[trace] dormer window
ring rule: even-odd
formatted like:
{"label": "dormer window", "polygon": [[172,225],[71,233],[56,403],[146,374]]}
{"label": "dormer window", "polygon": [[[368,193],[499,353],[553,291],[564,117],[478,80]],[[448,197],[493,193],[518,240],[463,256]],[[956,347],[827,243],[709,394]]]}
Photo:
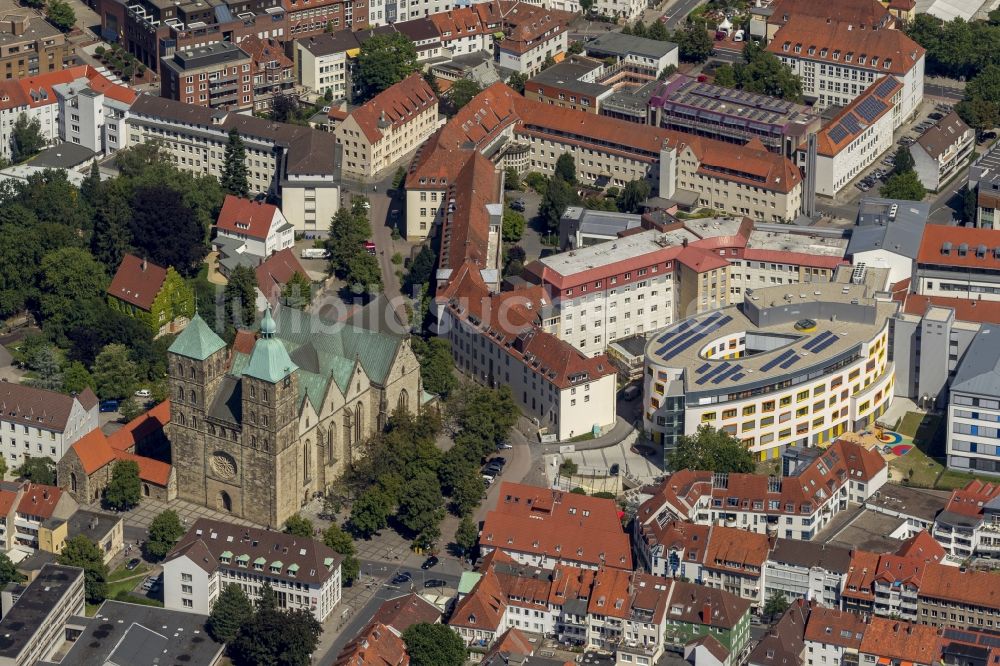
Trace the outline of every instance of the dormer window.
{"label": "dormer window", "polygon": [[848,63],[852,62],[853,58],[853,52],[849,52],[845,54],[845,62],[849,62]]}
{"label": "dormer window", "polygon": [[892,61],[891,59],[885,59],[883,62],[883,67],[886,69],[890,69]]}
{"label": "dormer window", "polygon": [[786,52],[788,52],[791,46],[790,42],[785,42],[782,46],[782,50]]}
{"label": "dormer window", "polygon": [[813,56],[811,55],[815,55],[816,50],[815,46],[810,46],[808,50],[808,55]]}
{"label": "dormer window", "polygon": [[796,44],[794,51],[796,53],[801,53],[801,48],[802,50],[801,44]]}
{"label": "dormer window", "polygon": [[880,59],[876,56],[872,56],[871,61],[870,60],[872,68],[873,67],[877,67],[879,60]]}
{"label": "dormer window", "polygon": [[858,64],[862,65],[866,65],[867,56],[863,54],[858,57]]}
{"label": "dormer window", "polygon": [[840,58],[840,51],[838,50],[834,50],[832,56],[834,60],[839,60]]}
{"label": "dormer window", "polygon": [[827,57],[828,51],[828,49],[826,48],[822,48],[820,51],[820,56],[824,58]]}

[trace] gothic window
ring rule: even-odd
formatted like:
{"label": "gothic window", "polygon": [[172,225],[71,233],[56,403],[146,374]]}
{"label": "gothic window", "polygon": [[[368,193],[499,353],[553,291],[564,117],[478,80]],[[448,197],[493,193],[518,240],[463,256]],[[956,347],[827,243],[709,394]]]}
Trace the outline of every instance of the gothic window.
{"label": "gothic window", "polygon": [[237,472],[236,463],[232,456],[222,451],[216,451],[213,455],[211,464],[213,470],[217,476],[226,479],[230,479],[235,477]]}
{"label": "gothic window", "polygon": [[255,399],[256,395],[256,389],[255,385],[251,384],[250,387],[250,397]]}
{"label": "gothic window", "polygon": [[256,413],[252,411],[247,415],[251,424],[255,424],[256,422]]}
{"label": "gothic window", "polygon": [[77,492],[77,478],[75,473],[70,473],[70,483],[71,489],[70,487],[71,492]]}
{"label": "gothic window", "polygon": [[191,420],[191,426],[192,428],[196,428],[198,427],[197,422],[197,417],[192,415]]}
{"label": "gothic window", "polygon": [[150,497],[150,489],[149,485],[144,483],[142,487],[143,491],[143,496],[146,497]]}
{"label": "gothic window", "polygon": [[354,441],[359,442],[363,439],[364,435],[363,424],[363,414],[361,402],[357,402],[355,410],[355,432]]}
{"label": "gothic window", "polygon": [[268,392],[266,389],[262,391],[262,398],[263,402],[267,403],[269,398],[268,393]]}
{"label": "gothic window", "polygon": [[251,435],[250,440],[250,444],[251,448],[256,449],[257,447],[257,439],[255,435]]}
{"label": "gothic window", "polygon": [[216,430],[214,424],[209,423],[208,426],[208,430],[209,434],[214,436],[216,434]]}
{"label": "gothic window", "polygon": [[235,430],[231,430],[233,431],[230,431],[232,441],[237,441],[237,431]]}
{"label": "gothic window", "polygon": [[306,439],[304,450],[304,458],[303,478],[305,482],[311,481],[312,472],[311,468],[312,448],[311,440]]}
{"label": "gothic window", "polygon": [[262,414],[262,426],[267,427],[269,423],[269,418],[266,414]]}
{"label": "gothic window", "polygon": [[183,401],[184,397],[184,388],[182,387],[178,387],[177,394],[178,399],[182,401]]}
{"label": "gothic window", "polygon": [[196,370],[194,366],[192,365],[189,369],[189,376],[192,380],[196,378]]}
{"label": "gothic window", "polygon": [[400,393],[398,400],[397,409],[401,411],[408,411],[408,393],[404,388]]}
{"label": "gothic window", "polygon": [[328,441],[326,449],[327,453],[327,464],[333,464],[335,461],[334,457],[335,437],[335,427],[330,427],[328,434]]}
{"label": "gothic window", "polygon": [[190,393],[190,400],[193,404],[197,402],[197,396],[196,392],[192,390]]}
{"label": "gothic window", "polygon": [[179,413],[178,412],[177,417],[178,424],[182,426],[186,426],[186,421],[185,417],[183,413]]}

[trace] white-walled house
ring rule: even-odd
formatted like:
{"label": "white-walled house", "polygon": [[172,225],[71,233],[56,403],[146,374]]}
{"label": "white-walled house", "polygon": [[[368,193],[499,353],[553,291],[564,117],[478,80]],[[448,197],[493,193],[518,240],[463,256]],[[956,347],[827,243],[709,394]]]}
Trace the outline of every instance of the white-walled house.
{"label": "white-walled house", "polygon": [[968,159],[975,147],[975,133],[953,110],[921,135],[909,148],[914,161],[914,168],[922,183],[928,190],[937,191],[957,173],[967,167]]}
{"label": "white-walled house", "polygon": [[230,583],[238,584],[252,601],[257,599],[264,584],[268,583],[276,594],[279,608],[308,611],[322,623],[341,601],[341,556],[323,544],[310,539],[279,532],[199,518],[168,554],[163,565],[164,606],[168,609],[207,615],[222,589]]}
{"label": "white-walled house", "polygon": [[27,456],[48,457],[57,462],[76,441],[98,427],[98,398],[89,388],[77,395],[70,395],[11,382],[2,382],[0,386],[0,450],[10,470],[19,467]]}
{"label": "white-walled house", "polygon": [[241,263],[256,266],[275,253],[294,246],[294,227],[287,221],[279,208],[271,204],[242,198],[228,194],[215,225],[216,237],[212,243],[220,250],[220,265],[224,273],[228,273],[236,265]]}

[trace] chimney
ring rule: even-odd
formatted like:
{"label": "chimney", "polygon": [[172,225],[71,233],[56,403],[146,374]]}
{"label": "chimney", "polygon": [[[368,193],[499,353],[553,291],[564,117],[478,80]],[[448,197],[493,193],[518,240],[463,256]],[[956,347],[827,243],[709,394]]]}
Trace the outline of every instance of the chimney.
{"label": "chimney", "polygon": [[147,269],[147,262],[146,258],[143,258],[141,264],[141,269],[144,273]]}
{"label": "chimney", "polygon": [[47,501],[49,498],[49,493],[47,489],[46,489],[44,490],[43,491],[43,499]]}
{"label": "chimney", "polygon": [[712,606],[708,603],[704,603],[702,611],[702,621],[706,623],[710,621],[712,617]]}
{"label": "chimney", "polygon": [[10,25],[11,33],[15,36],[19,36],[25,34],[26,28],[27,18],[23,16],[13,16],[10,20]]}

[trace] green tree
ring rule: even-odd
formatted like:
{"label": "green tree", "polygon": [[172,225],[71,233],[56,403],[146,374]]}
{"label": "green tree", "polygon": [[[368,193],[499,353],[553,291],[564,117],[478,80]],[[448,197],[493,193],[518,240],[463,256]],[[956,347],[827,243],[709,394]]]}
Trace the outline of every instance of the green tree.
{"label": "green tree", "polygon": [[568,206],[579,204],[579,198],[571,184],[562,178],[555,176],[549,180],[539,207],[539,216],[545,223],[547,229],[553,232],[558,231],[560,221]]}
{"label": "green tree", "polygon": [[465,106],[482,91],[482,87],[476,82],[470,79],[461,78],[455,81],[447,92],[451,114],[453,114]]}
{"label": "green tree", "polygon": [[411,263],[409,270],[403,282],[404,293],[413,294],[416,288],[427,285],[433,273],[436,260],[434,253],[428,245],[423,245],[417,255]]}
{"label": "green tree", "polygon": [[977,191],[973,188],[969,187],[965,187],[961,192],[960,214],[962,222],[966,225],[971,226],[975,226],[977,215],[978,204],[977,197]]}
{"label": "green tree", "polygon": [[208,183],[205,179],[195,181],[188,178],[181,178],[181,184],[177,186],[168,182],[157,182],[139,185],[133,189],[132,203],[131,234],[133,242],[149,260],[163,267],[172,266],[182,275],[190,277],[197,273],[208,250],[207,233],[209,219],[214,220],[221,200],[217,182]]}
{"label": "green tree", "polygon": [[331,220],[329,237],[326,243],[326,248],[330,253],[330,270],[338,277],[345,280],[350,273],[352,261],[360,254],[368,256],[363,247],[364,242],[371,237],[372,233],[371,225],[363,209],[355,210],[341,207]]}
{"label": "green tree", "polygon": [[893,199],[920,201],[926,196],[926,190],[920,180],[916,172],[911,170],[904,173],[896,173],[891,176],[880,189],[880,193],[882,197]]}
{"label": "green tree", "polygon": [[647,29],[646,34],[647,38],[659,41],[669,41],[670,37],[670,34],[663,22],[659,20],[654,20]]}
{"label": "green tree", "polygon": [[50,345],[44,345],[29,361],[28,366],[34,374],[29,383],[36,387],[49,390],[58,390],[63,385],[63,376],[60,366],[59,359],[54,348]]}
{"label": "green tree", "polygon": [[92,204],[95,210],[93,219],[94,229],[90,243],[90,248],[94,258],[102,264],[109,275],[116,272],[125,254],[130,251],[131,241],[130,223],[132,214],[130,187],[124,178],[116,178],[100,184],[96,199]]}
{"label": "green tree", "polygon": [[405,184],[407,172],[404,167],[401,166],[396,168],[393,178],[392,186],[394,190],[398,190],[402,188]]}
{"label": "green tree", "polygon": [[521,239],[526,226],[526,221],[524,215],[505,206],[502,223],[502,234],[504,242],[515,243]]}
{"label": "green tree", "polygon": [[557,159],[554,169],[554,177],[560,178],[570,184],[576,184],[576,172],[575,161],[572,155],[568,153],[562,153]]}
{"label": "green tree", "polygon": [[285,521],[284,531],[292,535],[311,538],[313,536],[314,528],[313,524],[309,519],[301,517],[299,514],[294,514]]}
{"label": "green tree", "polygon": [[215,640],[227,644],[232,642],[236,637],[242,624],[252,618],[254,611],[253,606],[241,587],[234,583],[229,583],[223,588],[215,602],[206,623],[206,629]]}
{"label": "green tree", "polygon": [[147,553],[153,558],[159,560],[166,556],[185,532],[177,513],[172,510],[168,509],[159,513],[152,521],[148,529],[148,540],[146,546]]}
{"label": "green tree", "polygon": [[894,161],[893,173],[897,174],[901,174],[914,170],[915,164],[908,146],[900,146],[896,151]]}
{"label": "green tree", "polygon": [[775,591],[766,600],[763,611],[766,616],[772,620],[783,615],[790,606],[789,602],[783,593]]}
{"label": "green tree", "polygon": [[754,471],[755,467],[753,456],[741,442],[725,432],[706,425],[699,428],[696,434],[681,436],[675,449],[667,453],[667,461],[671,470],[676,471],[684,469],[731,473],[749,473]]}
{"label": "green tree", "polygon": [[352,292],[356,294],[376,294],[383,290],[383,280],[380,266],[376,258],[366,252],[359,252],[349,260],[347,274],[345,278]]}
{"label": "green tree", "polygon": [[122,398],[131,395],[137,380],[137,369],[135,364],[129,356],[128,348],[122,344],[114,343],[105,346],[95,359],[92,369],[92,377],[97,390],[97,394],[103,399],[109,399]]}
{"label": "green tree", "polygon": [[256,318],[256,291],[257,283],[256,276],[253,270],[247,266],[240,264],[233,268],[230,273],[229,280],[224,289],[224,297],[227,322],[239,328],[247,328],[253,325]]}
{"label": "green tree", "polygon": [[269,605],[259,607],[251,619],[242,624],[230,646],[230,655],[237,666],[309,666],[312,654],[316,649],[323,627],[310,612],[302,610],[282,611]]}
{"label": "green tree", "polygon": [[11,153],[12,161],[16,163],[24,161],[41,151],[46,142],[41,132],[41,121],[36,117],[29,118],[24,112],[20,113],[13,126],[11,134]]}
{"label": "green tree", "polygon": [[508,78],[506,83],[511,88],[518,93],[523,95],[525,90],[525,86],[528,79],[527,75],[517,72],[513,72]]}
{"label": "green tree", "polygon": [[475,523],[468,516],[464,516],[460,522],[454,537],[455,543],[462,551],[463,557],[467,557],[471,558],[478,543],[478,529]]}
{"label": "green tree", "polygon": [[483,496],[484,486],[482,476],[476,468],[471,466],[466,468],[465,472],[457,481],[451,491],[451,502],[453,511],[456,515],[464,517],[470,515],[478,506]]}
{"label": "green tree", "polygon": [[63,32],[68,32],[74,27],[76,20],[75,12],[69,4],[63,0],[49,0],[46,9],[46,17],[50,23]]}
{"label": "green tree", "polygon": [[224,153],[224,162],[220,179],[223,190],[233,195],[246,198],[249,194],[248,171],[246,164],[246,152],[245,145],[236,128],[232,128],[229,133],[228,140]]}
{"label": "green tree", "polygon": [[119,410],[122,420],[127,423],[141,415],[145,411],[144,408],[134,396],[130,396],[119,404]]}
{"label": "green tree", "polygon": [[375,35],[362,44],[357,61],[357,72],[354,81],[359,91],[360,99],[355,100],[356,103],[366,101],[418,70],[416,49],[412,41],[401,33],[392,33]]}
{"label": "green tree", "polygon": [[312,281],[307,277],[296,271],[282,289],[282,303],[295,308],[302,309],[306,307],[311,302],[312,296]]}
{"label": "green tree", "polygon": [[[0,456],[0,481],[5,480],[8,470],[6,459]],[[0,585],[0,588],[2,588],[2,585]]]}
{"label": "green tree", "polygon": [[104,501],[106,505],[117,510],[130,510],[139,504],[141,495],[141,484],[138,464],[133,460],[119,460],[113,465],[111,478],[104,490]]}
{"label": "green tree", "polygon": [[617,201],[619,210],[628,213],[635,213],[639,212],[641,204],[649,198],[651,191],[650,184],[645,180],[635,180],[627,182]]}
{"label": "green tree", "polygon": [[273,121],[284,123],[294,123],[298,120],[300,107],[298,101],[293,95],[282,94],[273,98],[270,114]]}
{"label": "green tree", "polygon": [[44,330],[50,338],[58,343],[64,341],[68,331],[78,324],[85,313],[103,307],[108,279],[103,268],[86,250],[73,247],[65,247],[46,254],[42,259],[38,304]]}
{"label": "green tree", "polygon": [[735,88],[737,85],[736,73],[734,67],[728,63],[720,66],[716,69],[714,76],[714,84],[720,86],[731,88]]}
{"label": "green tree", "polygon": [[443,398],[447,398],[456,385],[457,381],[454,371],[454,362],[449,341],[445,338],[435,336],[426,340],[416,337],[411,338],[411,343],[413,350],[419,361],[421,368],[421,376],[426,390]]}
{"label": "green tree", "polygon": [[578,465],[573,461],[568,459],[563,461],[559,467],[560,474],[564,476],[571,477],[577,474],[578,470]]}
{"label": "green tree", "polygon": [[323,543],[344,557],[341,566],[341,574],[344,584],[350,584],[357,579],[360,573],[360,563],[356,556],[356,550],[352,539],[349,534],[337,525],[333,523],[324,533]]}
{"label": "green tree", "polygon": [[468,652],[463,641],[454,630],[444,624],[433,624],[424,622],[411,625],[403,634],[403,639],[413,666],[462,666],[465,662]]}
{"label": "green tree", "polygon": [[354,501],[348,523],[351,530],[365,538],[369,537],[387,526],[387,520],[392,511],[392,500],[382,487],[372,486]]}
{"label": "green tree", "polygon": [[988,130],[1000,125],[1000,64],[992,64],[987,65],[973,78],[966,85],[963,99],[955,108],[956,112],[961,116],[966,123],[980,132]]}
{"label": "green tree", "polygon": [[6,553],[0,553],[0,588],[5,588],[9,582],[19,582],[25,579],[17,570],[15,565]]}
{"label": "green tree", "polygon": [[444,516],[444,510],[442,505],[441,488],[436,475],[428,470],[416,475],[408,481],[404,495],[400,499],[397,515],[398,522],[414,534],[419,534],[440,523]]}
{"label": "green tree", "polygon": [[515,167],[506,167],[504,174],[504,188],[506,191],[519,190],[521,185],[519,173]]}
{"label": "green tree", "polygon": [[673,35],[673,41],[679,45],[679,57],[683,62],[700,63],[705,61],[713,54],[714,44],[704,23],[699,21],[688,21],[684,27]]}
{"label": "green tree", "polygon": [[96,159],[92,164],[87,176],[81,181],[80,192],[83,201],[95,207],[99,201],[101,185],[100,170]]}
{"label": "green tree", "polygon": [[103,561],[103,554],[96,544],[88,539],[85,535],[78,535],[65,541],[63,548],[57,558],[58,562],[63,565],[77,567],[84,569],[85,577],[85,593],[86,601],[91,604],[97,604],[104,600],[106,595],[106,582],[108,574],[107,568]]}
{"label": "green tree", "polygon": [[590,14],[594,6],[595,0],[580,0],[580,5],[582,13],[586,16]]}
{"label": "green tree", "polygon": [[36,484],[54,486],[56,481],[56,466],[54,461],[48,457],[29,457],[25,458],[21,466],[13,470],[17,478],[22,478]]}
{"label": "green tree", "polygon": [[744,49],[744,63],[735,64],[734,73],[736,85],[740,89],[793,101],[800,101],[802,97],[802,88],[801,79],[775,55],[766,51],[759,45],[750,42]]}

